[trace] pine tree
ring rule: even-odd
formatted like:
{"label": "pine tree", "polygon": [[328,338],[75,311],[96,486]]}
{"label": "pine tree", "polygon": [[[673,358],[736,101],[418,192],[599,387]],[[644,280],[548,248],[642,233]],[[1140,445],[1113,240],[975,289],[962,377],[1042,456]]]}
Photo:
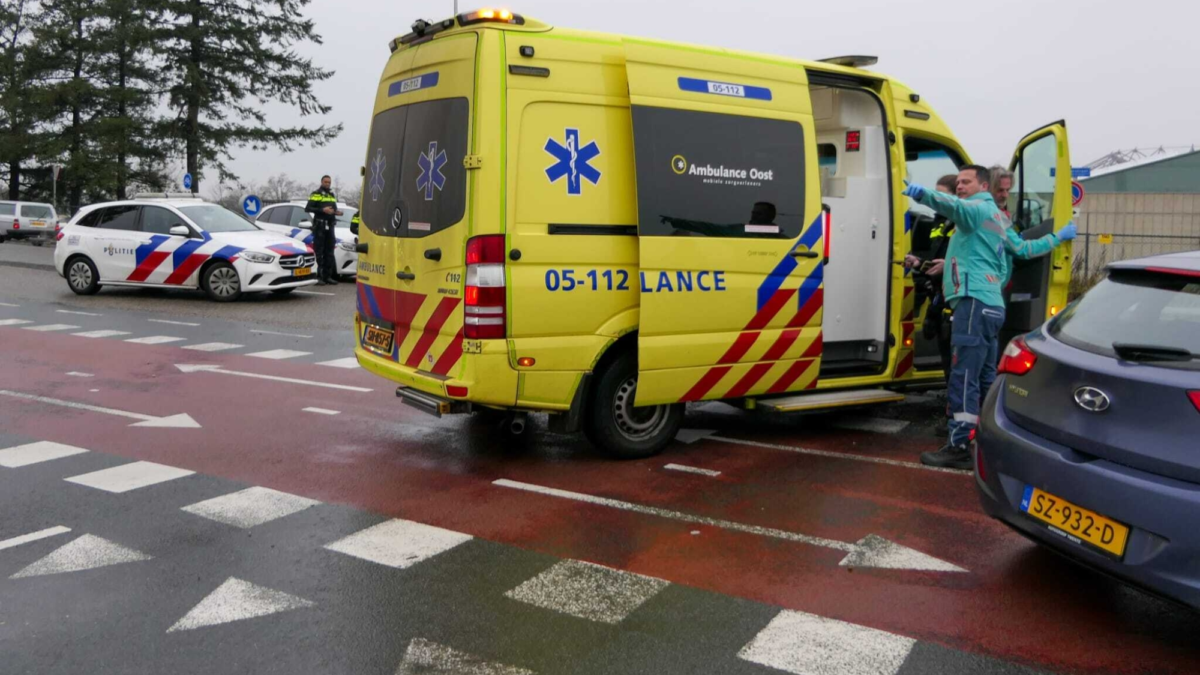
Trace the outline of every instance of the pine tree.
{"label": "pine tree", "polygon": [[185,147],[186,169],[194,176],[193,191],[198,193],[204,169],[215,168],[220,180],[237,180],[224,163],[234,149],[245,146],[258,150],[277,148],[287,151],[301,144],[324,145],[341,133],[342,125],[276,128],[269,125],[262,107],[271,101],[293,106],[302,116],[327,114],[332,108],[317,101],[313,85],[334,75],[298,55],[292,47],[303,42],[322,43],[312,20],[303,18],[301,11],[310,0],[160,0],[172,18],[160,32],[159,42],[163,50],[163,72],[168,79],[169,105],[176,115],[169,125],[169,134]]}
{"label": "pine tree", "polygon": [[38,128],[41,122],[42,96],[41,80],[43,72],[34,48],[31,28],[40,20],[38,4],[30,0],[0,0],[0,165],[4,166],[9,199],[16,200],[22,196],[23,173],[39,150]]}

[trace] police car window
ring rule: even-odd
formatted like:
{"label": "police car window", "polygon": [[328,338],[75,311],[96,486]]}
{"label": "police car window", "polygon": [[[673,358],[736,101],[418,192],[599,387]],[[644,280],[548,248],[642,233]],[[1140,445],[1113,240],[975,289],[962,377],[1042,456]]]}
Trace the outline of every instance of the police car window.
{"label": "police car window", "polygon": [[1016,208],[1009,207],[1014,213],[1014,223],[1022,230],[1039,225],[1046,219],[1052,217],[1056,182],[1053,172],[1057,161],[1057,140],[1053,134],[1048,134],[1029,144],[1022,149],[1017,165],[1014,171],[1015,183],[1012,193],[1017,197]]}
{"label": "police car window", "polygon": [[336,217],[337,227],[348,228],[350,227],[353,216],[357,213],[357,209],[347,207],[343,207],[343,215],[341,215]]}
{"label": "police car window", "polygon": [[713,113],[635,106],[633,111],[638,197],[639,233],[643,236],[691,236],[794,239],[804,226],[805,167],[803,127],[795,122]]}
{"label": "police car window", "polygon": [[270,215],[268,222],[272,224],[288,225],[290,221],[290,216],[292,207],[286,206],[281,206],[273,209]]}
{"label": "police car window", "polygon": [[276,207],[271,207],[266,209],[260,214],[256,220],[257,223],[264,224],[275,224],[275,217],[280,208]]}
{"label": "police car window", "polygon": [[311,216],[304,211],[301,207],[292,206],[280,210],[287,213],[280,218],[286,218],[284,223],[293,227],[298,227],[301,222],[306,220],[311,221]]}
{"label": "police car window", "polygon": [[21,216],[29,218],[49,219],[53,218],[53,211],[49,206],[35,205],[22,205],[21,210]]}
{"label": "police car window", "polygon": [[98,209],[91,211],[80,218],[76,225],[86,227],[96,227],[104,210],[105,209]]}
{"label": "police car window", "polygon": [[132,205],[114,206],[106,208],[100,218],[98,225],[101,229],[113,230],[132,231],[136,230],[138,225],[138,211],[140,207]]}
{"label": "police car window", "polygon": [[16,214],[16,205],[12,203],[0,203],[0,215],[11,216]]}
{"label": "police car window", "polygon": [[172,227],[179,225],[184,225],[183,221],[175,214],[167,209],[160,207],[147,206],[143,207],[142,218],[142,231],[155,234],[169,235]]}
{"label": "police car window", "polygon": [[228,210],[215,204],[204,204],[206,205],[187,206],[179,207],[180,212],[205,231],[212,233],[254,231],[260,230],[257,226]]}

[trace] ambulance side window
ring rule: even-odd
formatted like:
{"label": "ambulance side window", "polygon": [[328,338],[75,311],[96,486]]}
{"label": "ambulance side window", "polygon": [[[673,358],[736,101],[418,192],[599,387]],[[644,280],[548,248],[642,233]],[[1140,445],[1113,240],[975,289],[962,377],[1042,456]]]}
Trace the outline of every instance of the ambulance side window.
{"label": "ambulance side window", "polygon": [[[938,142],[917,137],[906,136],[905,141],[906,167],[906,179],[931,190],[935,188],[939,179],[947,175],[957,175],[958,169],[964,162],[956,151]],[[932,210],[908,198],[908,211],[933,218],[934,214]]]}
{"label": "ambulance side window", "polygon": [[404,210],[400,193],[400,171],[402,155],[404,150],[404,136],[408,110],[407,105],[380,112],[373,120],[366,164],[366,177],[362,199],[362,219],[367,228],[376,235],[394,237],[400,234],[399,227]]}
{"label": "ambulance side window", "polygon": [[797,122],[725,114],[639,106],[632,107],[635,146],[640,236],[692,236],[795,239],[801,233],[805,208],[805,160],[803,127]]}
{"label": "ambulance side window", "polygon": [[408,106],[408,117],[405,130],[402,164],[398,163],[402,177],[402,198],[406,208],[403,236],[416,238],[423,237],[459,223],[465,214],[466,171],[462,163],[467,149],[469,125],[469,106],[466,97],[417,103]]}
{"label": "ambulance side window", "polygon": [[1012,193],[1016,197],[1015,208],[1010,205],[1010,209],[1014,214],[1014,224],[1022,231],[1039,225],[1053,213],[1056,180],[1053,173],[1057,160],[1057,140],[1053,134],[1048,134],[1024,147],[1014,171],[1015,183]]}

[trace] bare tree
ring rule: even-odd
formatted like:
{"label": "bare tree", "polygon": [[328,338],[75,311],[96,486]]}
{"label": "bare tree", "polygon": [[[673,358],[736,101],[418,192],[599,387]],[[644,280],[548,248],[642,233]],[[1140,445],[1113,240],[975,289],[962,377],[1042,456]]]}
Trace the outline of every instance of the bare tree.
{"label": "bare tree", "polygon": [[268,178],[262,188],[261,198],[265,201],[275,203],[294,200],[307,196],[305,188],[286,174],[282,173]]}

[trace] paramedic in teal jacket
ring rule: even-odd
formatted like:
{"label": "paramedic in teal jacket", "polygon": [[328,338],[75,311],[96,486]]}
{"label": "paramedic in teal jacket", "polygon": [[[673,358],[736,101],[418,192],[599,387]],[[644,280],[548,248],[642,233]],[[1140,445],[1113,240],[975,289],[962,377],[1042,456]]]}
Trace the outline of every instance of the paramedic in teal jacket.
{"label": "paramedic in teal jacket", "polygon": [[1071,222],[1056,233],[1034,240],[1024,240],[1015,232],[1009,219],[996,205],[989,191],[989,169],[970,164],[960,169],[955,196],[929,190],[911,183],[903,193],[957,224],[956,232],[947,251],[943,280],[944,295],[953,312],[951,341],[953,352],[951,373],[948,388],[950,438],[947,445],[935,452],[922,453],[921,460],[926,465],[970,470],[972,466],[969,444],[978,423],[980,405],[996,375],[995,370],[999,354],[999,333],[1005,321],[1005,309],[1002,290],[1011,273],[1011,257],[1026,259],[1049,254],[1059,243],[1075,238],[1075,226]]}

